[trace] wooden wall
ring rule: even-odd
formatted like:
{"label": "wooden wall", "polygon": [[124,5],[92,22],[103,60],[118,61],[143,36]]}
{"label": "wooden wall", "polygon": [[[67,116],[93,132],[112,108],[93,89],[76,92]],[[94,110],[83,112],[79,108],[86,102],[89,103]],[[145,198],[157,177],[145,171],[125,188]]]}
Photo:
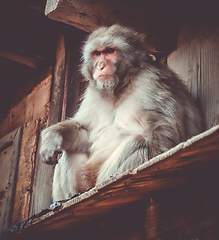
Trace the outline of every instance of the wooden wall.
{"label": "wooden wall", "polygon": [[[9,112],[7,116],[0,124],[0,137],[2,137],[9,133],[11,131],[15,129],[20,126],[22,126],[26,123],[30,122],[39,118],[43,116],[48,117],[48,112],[50,101],[50,90],[52,78],[51,72],[46,79],[44,79],[38,86],[34,88],[30,94],[17,104],[9,110]],[[41,120],[44,121],[46,120]]]}
{"label": "wooden wall", "polygon": [[4,138],[0,139],[0,175],[1,179],[0,184],[0,230],[5,229],[10,226],[13,212],[14,199],[16,186],[17,172],[18,165],[19,159],[19,151],[21,143],[22,128],[18,128],[13,131],[5,136]]}
{"label": "wooden wall", "polygon": [[208,129],[217,124],[219,124],[219,43],[219,20],[214,18],[206,18],[199,17],[195,18],[189,18],[184,21],[179,32],[177,49],[168,56],[168,66],[175,71],[185,82],[189,89],[197,100],[201,108],[206,125],[207,130]]}
{"label": "wooden wall", "polygon": [[[11,225],[27,219],[29,216],[30,201],[32,192],[33,179],[35,167],[35,157],[38,144],[39,130],[46,126],[50,101],[50,91],[52,80],[52,75],[50,75],[41,82],[38,86],[34,88],[32,92],[20,102],[10,110],[8,115],[0,125],[1,132],[1,136],[6,136],[1,138],[0,163],[1,172],[0,177],[1,183],[0,187],[1,195],[1,200],[0,209],[1,214],[0,231],[6,229]],[[11,175],[14,175],[13,179],[9,180]],[[16,154],[16,159],[14,158],[14,154]],[[14,140],[18,138],[19,134],[19,140]],[[11,192],[9,198],[9,190]],[[5,215],[4,219],[1,217]],[[8,201],[8,196],[10,201]]]}

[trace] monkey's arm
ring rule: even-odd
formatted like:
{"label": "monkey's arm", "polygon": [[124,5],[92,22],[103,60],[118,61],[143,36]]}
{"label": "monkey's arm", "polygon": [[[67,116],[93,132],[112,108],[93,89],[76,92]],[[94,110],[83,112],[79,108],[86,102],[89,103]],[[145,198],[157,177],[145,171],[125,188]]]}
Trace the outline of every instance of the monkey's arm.
{"label": "monkey's arm", "polygon": [[48,164],[57,164],[57,155],[63,150],[67,152],[81,152],[86,153],[88,150],[88,142],[89,132],[92,120],[92,114],[90,114],[91,111],[89,107],[89,96],[85,96],[84,100],[83,100],[79,109],[73,118],[56,124],[49,127],[42,131],[41,136],[41,144],[40,153],[42,161]]}

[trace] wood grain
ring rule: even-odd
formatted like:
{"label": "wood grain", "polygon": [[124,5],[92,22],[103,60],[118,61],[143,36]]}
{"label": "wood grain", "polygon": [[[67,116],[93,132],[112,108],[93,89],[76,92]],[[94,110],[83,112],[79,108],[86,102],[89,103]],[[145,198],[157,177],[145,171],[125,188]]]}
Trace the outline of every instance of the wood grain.
{"label": "wood grain", "polygon": [[12,221],[12,225],[17,224],[22,221],[26,220],[29,216],[30,201],[32,192],[33,177],[35,166],[35,157],[37,148],[38,136],[39,120],[35,120],[24,125],[23,130],[20,153],[18,169],[18,174],[16,186],[15,201],[13,214]]}
{"label": "wood grain", "polygon": [[24,124],[36,119],[41,118],[43,119],[45,116],[48,116],[48,110],[50,99],[50,91],[52,79],[52,74],[45,79],[36,87],[35,87],[31,93],[20,102],[15,105],[17,106],[12,107],[7,117],[0,125],[0,137],[2,137],[6,135],[6,134],[20,126],[23,126]]}
{"label": "wood grain", "polygon": [[11,224],[13,209],[14,203],[15,189],[17,177],[17,171],[19,159],[19,154],[20,146],[21,142],[22,128],[18,128],[4,137],[4,138],[0,139],[0,174],[1,178],[0,187],[0,231],[7,229]]}
{"label": "wood grain", "polygon": [[201,23],[199,21],[191,23],[191,21],[187,20],[182,25],[182,27],[179,33],[177,50],[170,54],[168,58],[168,65],[182,78],[192,94],[199,104],[204,116],[207,130],[208,129],[218,124],[219,122],[219,67],[218,69],[219,61],[219,47],[218,43],[219,39],[219,29],[217,24],[219,21],[213,23],[208,21]]}

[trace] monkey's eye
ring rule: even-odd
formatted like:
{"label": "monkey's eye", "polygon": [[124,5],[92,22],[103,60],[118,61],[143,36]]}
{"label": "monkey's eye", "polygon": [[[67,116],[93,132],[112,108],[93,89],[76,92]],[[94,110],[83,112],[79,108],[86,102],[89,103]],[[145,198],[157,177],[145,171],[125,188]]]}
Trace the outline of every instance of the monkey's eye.
{"label": "monkey's eye", "polygon": [[98,56],[102,53],[101,52],[96,50],[93,52],[93,55]]}
{"label": "monkey's eye", "polygon": [[113,48],[107,48],[105,51],[106,54],[113,54],[115,51],[115,49]]}

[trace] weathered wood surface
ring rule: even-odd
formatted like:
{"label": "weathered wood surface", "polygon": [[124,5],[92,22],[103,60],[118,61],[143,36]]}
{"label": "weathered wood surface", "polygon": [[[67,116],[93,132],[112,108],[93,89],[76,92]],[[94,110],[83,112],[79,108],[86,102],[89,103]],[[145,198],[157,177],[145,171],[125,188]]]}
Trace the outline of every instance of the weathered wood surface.
{"label": "weathered wood surface", "polygon": [[[114,209],[136,201],[145,199],[156,191],[176,186],[180,186],[188,181],[188,177],[200,167],[214,162],[218,163],[219,159],[219,126],[217,126],[199,135],[194,137],[186,142],[180,144],[167,152],[152,159],[151,161],[147,162],[133,171],[117,176],[74,198],[64,203],[55,209],[46,211],[47,213],[36,216],[25,222],[18,232],[23,233],[30,231],[35,231],[44,234],[51,231],[66,229],[70,227],[77,226],[100,215],[108,212]],[[215,174],[215,170],[211,172]]]}
{"label": "weathered wood surface", "polygon": [[[87,0],[79,1],[81,0],[47,0],[45,14],[51,19],[65,23],[87,32],[91,32],[98,27],[104,25],[108,26],[117,23],[127,26],[133,27],[137,30],[146,33],[148,42],[152,51],[166,52],[170,52],[175,49],[176,43],[178,18],[176,18],[176,12],[171,9],[177,6],[172,1],[170,10],[169,5],[161,1],[134,1],[114,0],[112,1],[96,0],[91,1]],[[176,9],[179,8],[178,4]]]}
{"label": "weathered wood surface", "polygon": [[11,108],[11,109],[8,115],[0,125],[0,137],[2,137],[6,135],[6,134],[20,126],[23,126],[24,124],[36,119],[41,118],[44,122],[43,118],[47,116],[48,118],[48,111],[50,99],[50,90],[51,86],[52,76],[50,75],[44,80],[36,87],[35,87],[31,93],[15,106]]}
{"label": "weathered wood surface", "polygon": [[22,221],[26,220],[29,216],[30,203],[32,192],[33,177],[34,173],[35,165],[35,158],[37,147],[38,137],[39,133],[40,119],[39,119],[26,123],[23,127],[23,132],[22,136],[20,154],[19,158],[18,173],[16,185],[16,189],[14,207],[12,221],[12,225],[17,224]]}
{"label": "weathered wood surface", "polygon": [[0,231],[7,229],[11,224],[13,210],[14,200],[15,189],[17,176],[17,171],[19,159],[19,152],[22,132],[22,128],[18,128],[4,137],[4,138],[0,139],[0,174],[1,178],[0,185]]}
{"label": "weathered wood surface", "polygon": [[219,161],[201,165],[187,175],[188,181],[186,184],[180,185],[170,188],[147,193],[142,200],[136,201],[111,210],[108,212],[93,218],[89,221],[85,219],[78,224],[73,223],[69,228],[61,231],[54,231],[42,234],[40,231],[33,233],[31,230],[24,239],[22,234],[20,240],[30,239],[51,239],[55,240],[64,239],[69,239],[85,240],[89,239],[102,240],[113,240],[117,239],[124,240],[195,240],[214,240],[218,239],[218,233],[219,223],[218,219],[219,211],[219,207],[218,203],[219,199],[218,187],[219,177],[218,173]]}
{"label": "weathered wood surface", "polygon": [[111,24],[116,21],[120,21],[130,24],[134,22],[136,26],[142,26],[145,18],[145,13],[144,9],[141,9],[136,6],[138,4],[130,4],[130,2],[118,1],[111,1],[109,2],[100,0],[96,0],[91,2],[87,0],[79,1],[71,1],[67,0],[61,1],[49,0],[46,5],[45,14],[49,17],[55,20],[60,20],[66,23],[71,24],[78,28],[83,30],[89,32],[101,25],[107,25]]}
{"label": "weathered wood surface", "polygon": [[182,78],[192,94],[197,100],[201,106],[207,129],[219,124],[219,67],[218,69],[219,61],[219,18],[215,19],[208,19],[204,21],[202,15],[200,21],[199,17],[196,21],[189,19],[182,24],[182,27],[179,33],[177,50],[170,54],[168,58],[168,65]]}

